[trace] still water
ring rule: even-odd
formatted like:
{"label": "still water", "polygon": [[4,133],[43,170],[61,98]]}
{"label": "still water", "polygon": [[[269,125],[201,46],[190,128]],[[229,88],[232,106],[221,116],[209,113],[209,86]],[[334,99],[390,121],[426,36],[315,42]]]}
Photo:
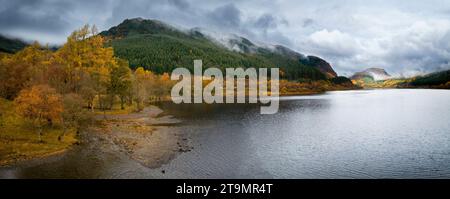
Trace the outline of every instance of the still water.
{"label": "still water", "polygon": [[149,169],[123,155],[97,150],[109,146],[97,146],[81,145],[64,156],[41,162],[30,163],[9,168],[0,168],[0,178],[450,178],[450,90],[394,89],[390,90],[370,90],[329,92],[321,95],[281,97],[279,113],[272,115],[259,115],[260,105],[239,104],[217,105],[175,105],[171,103],[159,104],[163,110],[181,120],[181,124],[175,128],[181,129],[189,138],[189,143],[193,148],[191,152],[182,153],[169,163],[157,169]]}

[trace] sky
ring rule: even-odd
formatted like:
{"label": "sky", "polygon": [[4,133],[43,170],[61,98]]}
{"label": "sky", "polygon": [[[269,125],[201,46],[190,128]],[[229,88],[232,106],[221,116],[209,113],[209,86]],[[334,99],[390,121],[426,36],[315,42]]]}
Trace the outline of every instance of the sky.
{"label": "sky", "polygon": [[65,42],[67,36],[74,30],[86,24],[94,24],[101,30],[105,30],[120,23],[125,19],[138,17],[161,20],[172,25],[184,28],[198,27],[221,33],[236,33],[253,41],[271,44],[281,44],[304,54],[318,56],[328,61],[339,75],[348,76],[369,67],[379,67],[396,76],[408,76],[442,70],[450,69],[450,0],[444,0],[331,0],[218,0],[52,0],[0,0],[0,34],[32,41],[36,40],[42,43],[61,44]]}

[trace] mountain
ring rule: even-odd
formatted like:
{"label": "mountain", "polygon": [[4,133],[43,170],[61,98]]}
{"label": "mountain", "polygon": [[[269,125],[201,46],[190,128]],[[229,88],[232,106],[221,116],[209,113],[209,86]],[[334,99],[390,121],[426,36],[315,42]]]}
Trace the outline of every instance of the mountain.
{"label": "mountain", "polygon": [[357,72],[353,75],[350,78],[355,85],[366,88],[378,88],[391,87],[396,85],[399,83],[403,83],[403,80],[401,81],[394,80],[384,69],[378,68],[368,68],[363,71],[359,72]]}
{"label": "mountain", "polygon": [[100,33],[102,36],[109,37],[116,39],[124,38],[129,36],[145,34],[163,34],[174,35],[181,34],[181,32],[174,28],[162,22],[155,20],[147,20],[140,18],[136,18],[132,19],[127,19],[117,26],[111,28],[107,31],[104,31]]}
{"label": "mountain", "polygon": [[441,71],[432,73],[425,75],[413,77],[405,78],[393,78],[387,73],[382,69],[375,68],[371,68],[361,72],[356,73],[350,78],[355,85],[366,88],[431,88],[450,89],[450,70]]}
{"label": "mountain", "polygon": [[443,88],[450,89],[450,70],[446,70],[446,71],[437,72],[422,76],[416,77],[411,80],[407,86],[412,87],[426,87],[439,88]]}
{"label": "mountain", "polygon": [[18,39],[11,39],[0,35],[0,52],[10,53],[14,53],[26,47],[28,44]]}
{"label": "mountain", "polygon": [[314,56],[308,56],[303,58],[302,59],[301,57],[300,62],[306,65],[310,65],[317,68],[329,78],[333,78],[337,77],[337,74],[333,69],[329,63],[322,59],[318,57]]}
{"label": "mountain", "polygon": [[355,80],[359,80],[367,78],[368,80],[375,81],[390,79],[391,77],[384,69],[378,68],[369,68],[365,70],[360,72],[355,73],[354,75],[350,77],[350,79]]}
{"label": "mountain", "polygon": [[293,80],[325,80],[337,76],[331,66],[324,60],[318,57],[310,56],[306,56],[281,45],[273,45],[257,44],[243,37],[237,35],[217,33],[198,28],[183,30],[179,29],[160,21],[137,18],[132,19],[127,19],[118,25],[100,33],[101,35],[105,37],[109,45],[114,47],[115,55],[129,61],[131,67],[135,68],[140,66],[158,73],[170,72],[177,67],[183,67],[193,70],[193,59],[203,59],[203,67],[218,67],[222,69],[232,67],[253,67],[257,68],[262,67],[280,67],[282,78]]}

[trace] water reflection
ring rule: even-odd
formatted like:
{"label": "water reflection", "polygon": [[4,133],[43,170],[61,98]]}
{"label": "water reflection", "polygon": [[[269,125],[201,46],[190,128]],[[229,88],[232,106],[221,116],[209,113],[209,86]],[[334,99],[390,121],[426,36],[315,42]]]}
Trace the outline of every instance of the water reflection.
{"label": "water reflection", "polygon": [[[80,146],[70,153],[53,161],[22,166],[15,168],[0,169],[0,178],[14,177],[25,178],[37,177],[60,178],[220,178],[446,178],[450,177],[450,124],[448,120],[450,113],[450,90],[372,90],[368,91],[348,91],[330,92],[325,95],[282,97],[279,112],[273,115],[259,115],[260,104],[203,104],[175,105],[171,103],[159,104],[166,112],[182,120],[183,124],[177,127],[190,136],[190,144],[195,148],[190,152],[182,154],[160,169],[148,169],[120,154],[112,154],[105,150],[109,146],[107,142],[100,146]],[[161,169],[167,171],[163,175]]]}
{"label": "water reflection", "polygon": [[[381,178],[440,177],[449,176],[450,172],[450,141],[448,116],[450,112],[450,92],[445,90],[373,90],[369,91],[358,91],[332,92],[322,95],[281,98],[279,114],[270,115],[260,115],[256,106],[210,105],[205,113],[201,108],[187,114],[182,107],[187,105],[167,104],[166,109],[177,115],[177,110],[182,110],[184,119],[192,126],[201,126],[194,130],[198,135],[202,147],[196,150],[197,155],[186,155],[176,160],[171,164],[172,168],[187,171],[197,168],[207,168],[211,170],[207,176],[200,172],[184,173],[182,177],[238,177],[309,178],[365,178],[370,177]],[[222,158],[211,169],[209,160],[213,159],[217,154]],[[194,162],[186,168],[186,162]],[[238,171],[229,173],[233,169]],[[205,125],[211,128],[205,129]]]}

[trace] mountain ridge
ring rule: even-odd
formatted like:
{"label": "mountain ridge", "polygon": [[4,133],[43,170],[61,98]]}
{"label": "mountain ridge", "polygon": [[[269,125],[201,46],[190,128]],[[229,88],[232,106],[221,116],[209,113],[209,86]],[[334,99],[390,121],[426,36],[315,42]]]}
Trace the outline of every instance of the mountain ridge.
{"label": "mountain ridge", "polygon": [[359,72],[357,72],[353,75],[350,78],[350,79],[355,80],[359,80],[364,78],[368,78],[374,81],[384,80],[392,78],[393,77],[384,70],[385,69],[372,67]]}
{"label": "mountain ridge", "polygon": [[14,39],[6,37],[0,34],[0,52],[10,53],[14,53],[21,50],[27,46],[29,45],[25,42],[19,39]]}
{"label": "mountain ridge", "polygon": [[[427,88],[446,89],[450,89],[450,70],[446,70],[434,72],[422,75],[407,78],[401,77],[393,77],[388,74],[384,69],[378,68],[369,68],[365,70],[357,73],[350,77],[350,78],[354,84],[364,88]],[[374,77],[374,73],[377,73],[378,77]]]}
{"label": "mountain ridge", "polygon": [[[154,20],[137,18],[123,20],[123,22],[100,33],[108,41],[108,45],[113,46],[117,56],[127,59],[132,67],[142,66],[143,67],[159,73],[171,71],[174,67],[184,67],[191,69],[192,59],[203,59],[205,67],[257,67],[279,67],[282,72],[282,78],[294,80],[301,80],[305,79],[316,80],[324,80],[337,77],[336,73],[328,62],[316,56],[307,56],[280,45],[265,46],[256,44],[248,39],[234,34],[232,36],[224,35],[223,38],[213,37],[213,35],[199,28],[194,28],[186,30],[181,30],[158,20]],[[313,58],[314,62],[308,60]]]}

